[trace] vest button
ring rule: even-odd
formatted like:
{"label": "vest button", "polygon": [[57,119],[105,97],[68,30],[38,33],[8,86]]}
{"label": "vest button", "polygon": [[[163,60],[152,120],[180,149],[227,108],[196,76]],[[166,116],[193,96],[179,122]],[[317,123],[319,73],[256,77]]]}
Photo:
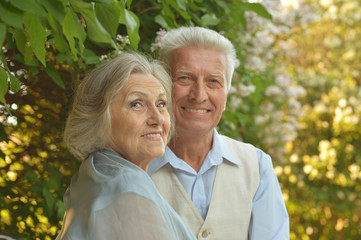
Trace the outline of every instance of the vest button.
{"label": "vest button", "polygon": [[209,237],[208,236],[208,234],[206,230],[205,229],[202,233],[202,237],[205,238]]}

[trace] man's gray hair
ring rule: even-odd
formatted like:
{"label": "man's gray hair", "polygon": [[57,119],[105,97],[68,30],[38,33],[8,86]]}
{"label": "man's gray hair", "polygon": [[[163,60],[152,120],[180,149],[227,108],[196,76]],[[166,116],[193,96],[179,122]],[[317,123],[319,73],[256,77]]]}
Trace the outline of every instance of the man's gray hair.
{"label": "man's gray hair", "polygon": [[185,47],[197,47],[201,48],[210,49],[222,52],[226,57],[227,64],[226,73],[226,78],[228,90],[230,89],[233,74],[235,68],[237,64],[236,52],[234,47],[232,43],[225,37],[213,30],[200,27],[180,27],[180,28],[171,30],[162,37],[159,44],[160,49],[159,51],[160,57],[162,61],[169,65],[173,51]]}
{"label": "man's gray hair", "polygon": [[64,131],[64,141],[72,154],[80,160],[84,160],[92,153],[103,148],[107,147],[112,128],[111,123],[110,105],[118,93],[126,84],[131,74],[151,74],[161,83],[165,90],[168,103],[167,106],[171,121],[171,129],[168,138],[170,137],[174,127],[174,116],[172,110],[171,95],[172,81],[161,62],[157,61],[150,61],[145,57],[138,53],[130,52],[125,52],[105,63],[91,72],[77,87],[72,108],[69,114]]}

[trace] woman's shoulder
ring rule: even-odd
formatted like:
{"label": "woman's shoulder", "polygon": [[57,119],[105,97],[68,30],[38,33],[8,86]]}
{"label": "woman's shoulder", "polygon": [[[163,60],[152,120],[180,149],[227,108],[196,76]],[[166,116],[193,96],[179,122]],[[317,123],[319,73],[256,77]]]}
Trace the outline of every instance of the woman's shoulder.
{"label": "woman's shoulder", "polygon": [[146,172],[137,166],[121,157],[120,155],[115,152],[111,150],[103,150],[94,153],[87,159],[83,163],[83,175],[86,175],[93,182],[100,187],[106,189],[112,189],[112,191],[116,193],[125,192],[148,192],[147,189],[154,190],[154,185],[152,181]]}
{"label": "woman's shoulder", "polygon": [[140,168],[128,161],[122,157],[117,153],[110,149],[105,149],[92,153],[84,162],[84,167],[88,169],[89,173],[93,171],[96,176],[104,181],[108,178],[113,178],[117,176],[130,175],[142,175],[142,172]]}

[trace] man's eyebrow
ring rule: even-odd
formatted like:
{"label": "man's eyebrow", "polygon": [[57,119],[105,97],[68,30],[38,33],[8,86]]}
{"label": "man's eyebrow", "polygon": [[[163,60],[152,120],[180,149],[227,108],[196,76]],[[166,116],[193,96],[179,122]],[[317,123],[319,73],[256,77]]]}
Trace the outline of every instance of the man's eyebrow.
{"label": "man's eyebrow", "polygon": [[[179,69],[175,72],[178,73],[184,73],[193,74],[193,71],[189,70],[181,69]],[[219,77],[225,78],[223,77],[225,77],[223,73],[211,73],[210,76]]]}
{"label": "man's eyebrow", "polygon": [[191,70],[179,69],[175,72],[178,73],[182,73],[193,74],[193,72]]}
{"label": "man's eyebrow", "polygon": [[211,72],[210,76],[215,77],[220,77],[224,79],[225,79],[225,75],[224,74],[212,73]]}

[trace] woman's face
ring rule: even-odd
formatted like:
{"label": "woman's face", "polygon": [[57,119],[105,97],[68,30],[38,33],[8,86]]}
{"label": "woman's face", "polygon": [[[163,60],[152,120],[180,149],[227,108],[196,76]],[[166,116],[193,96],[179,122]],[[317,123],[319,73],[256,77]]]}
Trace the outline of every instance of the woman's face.
{"label": "woman's face", "polygon": [[128,81],[115,98],[110,107],[111,113],[111,118],[112,130],[109,141],[109,147],[117,152],[126,159],[137,165],[146,171],[150,161],[155,158],[163,155],[167,141],[167,137],[170,127],[170,118],[167,109],[167,99],[165,91],[162,85],[153,75],[147,74],[131,74]]}

